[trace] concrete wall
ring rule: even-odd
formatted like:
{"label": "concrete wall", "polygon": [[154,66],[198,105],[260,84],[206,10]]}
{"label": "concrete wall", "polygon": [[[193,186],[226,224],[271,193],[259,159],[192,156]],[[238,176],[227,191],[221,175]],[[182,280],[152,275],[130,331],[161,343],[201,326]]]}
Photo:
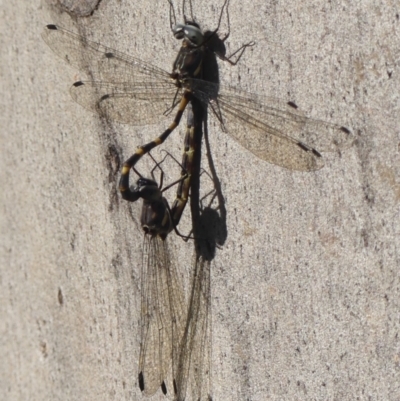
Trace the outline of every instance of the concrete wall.
{"label": "concrete wall", "polygon": [[[351,127],[358,142],[344,152],[324,154],[325,168],[313,173],[293,173],[257,159],[209,121],[212,155],[225,199],[227,238],[211,265],[213,400],[400,400],[399,296],[400,150],[399,49],[400,9],[395,2],[379,1],[230,1],[231,35],[229,41],[231,51],[250,39],[258,43],[235,68],[221,63],[221,81],[266,95],[294,100],[308,116]],[[169,70],[179,45],[170,34],[168,1],[136,2],[101,1],[91,14],[82,7],[65,12],[69,4],[16,0],[2,5],[0,32],[1,205],[0,326],[0,400],[141,400],[137,382],[139,342],[140,277],[142,233],[138,222],[140,205],[126,205],[117,192],[120,164],[136,147],[155,137],[170,119],[160,120],[160,126],[134,127],[106,123],[72,101],[67,91],[71,83],[85,75],[65,65],[39,38],[44,24],[55,23]],[[187,290],[194,244],[171,235],[171,244]],[[220,3],[194,1],[196,19],[210,29],[216,26]],[[180,158],[183,128],[169,138],[164,147]],[[187,208],[180,231],[190,231],[190,212]],[[178,169],[172,162],[167,169],[170,181],[177,177]],[[204,193],[213,186],[205,174],[201,181]],[[145,159],[138,167],[146,175],[152,163]],[[204,149],[203,167],[209,171]]]}

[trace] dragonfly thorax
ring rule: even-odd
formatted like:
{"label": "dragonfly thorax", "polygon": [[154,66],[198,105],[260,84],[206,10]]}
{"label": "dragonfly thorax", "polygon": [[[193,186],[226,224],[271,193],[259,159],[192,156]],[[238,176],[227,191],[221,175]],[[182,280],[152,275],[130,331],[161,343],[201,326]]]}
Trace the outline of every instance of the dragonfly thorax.
{"label": "dragonfly thorax", "polygon": [[141,225],[144,232],[149,235],[154,236],[160,236],[163,240],[172,229],[172,225],[167,200],[162,196],[162,192],[155,181],[151,179],[141,177],[134,188],[130,188],[136,199],[143,198],[143,203],[141,219]]}
{"label": "dragonfly thorax", "polygon": [[175,38],[182,39],[182,45],[173,65],[173,71],[171,75],[172,77],[180,82],[186,78],[201,78],[202,63],[204,56],[205,49],[203,45],[204,41],[204,36],[198,25],[195,23],[190,22],[185,25],[181,24],[176,25],[173,31]]}
{"label": "dragonfly thorax", "polygon": [[158,186],[156,182],[153,180],[145,178],[140,178],[137,182],[137,183],[136,187],[132,188],[132,191],[138,194],[138,197],[148,201],[161,201],[162,197],[161,191]]}
{"label": "dragonfly thorax", "polygon": [[163,239],[165,239],[173,227],[167,205],[167,201],[163,196],[160,200],[152,201],[147,200],[143,198],[143,203],[141,219],[141,225],[144,232],[148,235],[154,236],[158,236]]}

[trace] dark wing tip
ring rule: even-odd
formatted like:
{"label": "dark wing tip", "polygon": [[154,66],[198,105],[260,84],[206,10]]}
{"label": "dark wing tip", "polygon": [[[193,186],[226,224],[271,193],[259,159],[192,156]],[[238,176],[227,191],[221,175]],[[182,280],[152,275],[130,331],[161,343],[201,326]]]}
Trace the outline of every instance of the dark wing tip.
{"label": "dark wing tip", "polygon": [[323,156],[315,149],[313,148],[311,149],[313,154],[318,157],[320,158]]}
{"label": "dark wing tip", "polygon": [[78,81],[74,83],[73,84],[74,87],[78,87],[83,85],[85,84],[81,81]]}
{"label": "dark wing tip", "polygon": [[297,144],[301,149],[307,152],[311,152],[316,156],[320,158],[323,156],[315,149],[308,146],[302,142],[298,141]]}
{"label": "dark wing tip", "polygon": [[297,142],[297,145],[302,149],[305,151],[309,152],[310,150],[310,148],[308,146],[301,142]]}
{"label": "dark wing tip", "polygon": [[161,385],[161,388],[164,395],[167,395],[167,390],[164,380]]}
{"label": "dark wing tip", "polygon": [[58,30],[57,26],[53,24],[49,24],[45,26],[47,27],[46,28],[50,30]]}
{"label": "dark wing tip", "polygon": [[144,389],[144,381],[143,372],[140,372],[138,376],[139,386],[140,389],[143,393]]}

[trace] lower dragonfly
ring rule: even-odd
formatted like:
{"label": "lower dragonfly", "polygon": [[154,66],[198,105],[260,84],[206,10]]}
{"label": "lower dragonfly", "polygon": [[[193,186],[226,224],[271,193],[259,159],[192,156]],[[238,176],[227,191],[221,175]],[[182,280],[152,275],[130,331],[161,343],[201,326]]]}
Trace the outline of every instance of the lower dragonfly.
{"label": "lower dragonfly", "polygon": [[[165,395],[171,394],[174,401],[185,401],[187,394],[194,400],[212,401],[211,392],[211,313],[210,259],[203,253],[194,252],[189,301],[186,305],[182,284],[178,277],[178,273],[168,248],[167,238],[174,224],[172,217],[172,211],[162,193],[184,179],[184,175],[176,182],[162,189],[163,175],[162,169],[160,182],[158,186],[153,173],[155,168],[160,168],[161,161],[151,172],[152,179],[144,178],[133,168],[140,177],[131,191],[139,199],[144,199],[141,215],[141,225],[145,234],[144,239],[141,279],[141,338],[138,381],[140,390],[147,396],[151,396],[160,388]],[[173,392],[167,390],[168,378],[172,379]]]}
{"label": "lower dragonfly", "polygon": [[[185,401],[187,393],[191,395],[190,399],[211,401],[211,328],[210,259],[196,252],[193,260],[190,296],[188,306],[184,301],[183,291],[167,247],[167,237],[172,230],[177,231],[175,218],[181,214],[182,203],[178,199],[183,187],[188,183],[188,175],[193,173],[198,174],[197,170],[193,171],[193,159],[184,156],[183,161],[181,178],[162,190],[163,174],[158,187],[152,171],[153,179],[139,178],[135,187],[130,188],[132,201],[143,198],[141,224],[145,234],[143,251],[142,285],[141,340],[138,381],[141,391],[147,396],[151,396],[161,387],[162,392],[167,396],[167,385],[170,369],[172,374],[173,396],[174,401]],[[201,128],[197,127],[199,122],[194,116],[189,104],[188,123],[188,133],[201,138]],[[179,185],[177,198],[171,209],[162,193],[175,184]],[[195,127],[200,129],[199,134]],[[155,166],[159,168],[159,163]],[[134,171],[139,174],[134,167]]]}
{"label": "lower dragonfly", "polygon": [[[141,218],[141,225],[144,232],[143,254],[141,274],[141,323],[139,367],[138,381],[140,390],[147,396],[152,396],[160,387],[164,394],[167,394],[167,384],[169,375],[174,379],[176,369],[173,362],[179,360],[181,341],[183,337],[187,308],[185,301],[184,292],[175,264],[172,258],[168,247],[167,236],[174,226],[169,205],[163,194],[167,189],[181,181],[186,176],[162,189],[164,172],[160,166],[167,156],[161,162],[156,164],[151,173],[152,179],[144,178],[134,169],[140,177],[131,190],[136,199],[143,199]],[[158,186],[153,173],[157,167],[161,172],[160,183]]]}

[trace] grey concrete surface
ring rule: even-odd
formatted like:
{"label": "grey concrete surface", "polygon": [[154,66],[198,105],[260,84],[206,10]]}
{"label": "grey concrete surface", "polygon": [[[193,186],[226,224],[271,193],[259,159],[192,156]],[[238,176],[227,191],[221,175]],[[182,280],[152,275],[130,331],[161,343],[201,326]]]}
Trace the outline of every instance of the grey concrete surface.
{"label": "grey concrete surface", "polygon": [[[236,67],[221,65],[222,81],[264,94],[293,100],[310,116],[350,127],[358,139],[353,147],[338,154],[324,154],[326,167],[315,173],[294,173],[256,159],[211,122],[210,127],[211,147],[227,210],[227,239],[212,263],[212,383],[214,400],[400,400],[399,288],[400,174],[400,3],[389,1],[230,1],[231,30],[230,50],[251,39],[258,43]],[[141,400],[137,382],[137,366],[139,346],[140,274],[142,234],[138,222],[140,205],[127,206],[116,191],[120,164],[137,146],[154,137],[167,122],[143,128],[103,124],[98,117],[71,101],[68,86],[82,75],[59,60],[39,37],[45,23],[56,23],[169,70],[179,44],[170,36],[167,0],[136,2],[102,1],[89,17],[84,18],[61,11],[57,2],[2,2],[0,34],[1,203],[0,328],[0,400]],[[194,0],[195,16],[203,26],[215,27],[221,2]],[[172,236],[171,241],[187,289],[193,245]],[[166,141],[165,147],[180,158],[183,128]],[[182,232],[190,231],[189,208],[182,222]],[[145,159],[139,168],[146,173],[150,167]],[[201,185],[211,186],[204,177]],[[162,393],[152,399],[163,399]]]}

